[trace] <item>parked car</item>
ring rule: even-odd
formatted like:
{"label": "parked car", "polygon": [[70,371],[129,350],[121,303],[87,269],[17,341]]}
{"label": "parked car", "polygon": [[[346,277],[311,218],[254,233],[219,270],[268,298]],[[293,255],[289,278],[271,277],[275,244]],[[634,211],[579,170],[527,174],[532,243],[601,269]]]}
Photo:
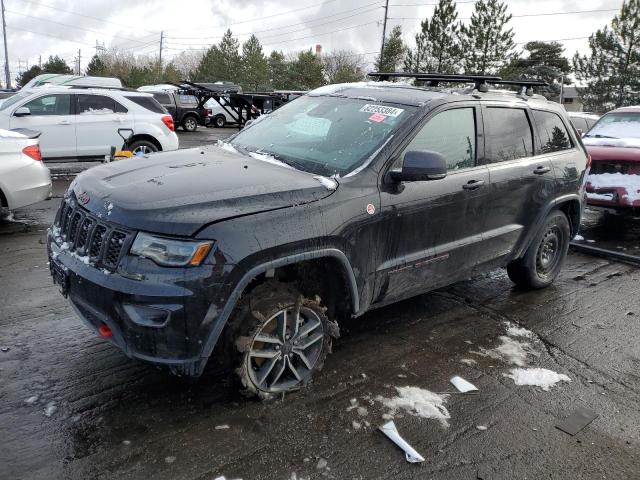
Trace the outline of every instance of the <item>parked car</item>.
{"label": "parked car", "polygon": [[640,106],[633,106],[616,109],[604,115],[583,137],[583,141],[592,159],[591,167],[586,186],[588,205],[592,208],[603,210],[610,213],[628,215],[640,215]]}
{"label": "parked car", "polygon": [[123,90],[61,87],[50,86],[30,89],[23,89],[0,105],[0,127],[5,129],[24,128],[41,131],[40,148],[45,159],[60,158],[102,158],[109,153],[112,146],[120,148],[123,142],[117,129],[131,129],[135,132],[130,145],[135,152],[146,153],[178,149],[178,138],[175,133],[173,119],[151,94]]}
{"label": "parked car", "polygon": [[[207,120],[205,124],[220,128],[226,125],[237,123],[233,116],[228,112],[232,111],[229,107],[226,111],[215,99],[210,99],[205,105],[207,112]],[[245,118],[246,114],[244,114]]]}
{"label": "parked car", "polygon": [[113,88],[122,89],[123,85],[120,79],[113,77],[85,76],[80,75],[60,74],[47,73],[38,75],[25,84],[21,89],[29,89],[44,86],[71,86],[82,87],[105,88]]}
{"label": "parked car", "polygon": [[197,130],[198,125],[205,125],[207,117],[207,108],[198,106],[198,100],[195,96],[181,93],[177,91],[164,90],[151,92],[154,97],[172,116],[175,124],[181,126],[186,132],[193,132]]}
{"label": "parked car", "polygon": [[43,165],[39,144],[39,132],[26,130],[16,131],[0,130],[0,217],[4,216],[11,210],[23,207],[46,199],[51,196],[51,180],[48,168]]}
{"label": "parked car", "polygon": [[581,112],[568,112],[569,117],[573,125],[578,131],[579,134],[581,135],[585,133],[599,120],[600,116],[596,114]]}
{"label": "parked car", "polygon": [[99,335],[123,350],[128,356],[169,367],[177,375],[200,376],[216,345],[234,367],[245,392],[267,398],[303,386],[323,366],[340,320],[465,279],[477,272],[505,266],[510,278],[523,289],[548,287],[560,272],[570,241],[580,223],[587,155],[562,106],[538,96],[484,90],[419,88],[405,84],[372,82],[326,86],[300,97],[252,123],[225,143],[95,167],[80,174],[70,186],[47,237],[51,274],[80,317]]}

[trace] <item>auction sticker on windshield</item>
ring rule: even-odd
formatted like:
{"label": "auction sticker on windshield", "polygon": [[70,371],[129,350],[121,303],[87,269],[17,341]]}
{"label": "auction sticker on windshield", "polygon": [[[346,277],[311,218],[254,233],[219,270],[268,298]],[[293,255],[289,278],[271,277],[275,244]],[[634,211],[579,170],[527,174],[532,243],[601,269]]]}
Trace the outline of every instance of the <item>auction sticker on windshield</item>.
{"label": "auction sticker on windshield", "polygon": [[403,109],[381,105],[370,104],[366,104],[359,110],[362,112],[374,114],[378,114],[386,116],[397,117],[405,110]]}

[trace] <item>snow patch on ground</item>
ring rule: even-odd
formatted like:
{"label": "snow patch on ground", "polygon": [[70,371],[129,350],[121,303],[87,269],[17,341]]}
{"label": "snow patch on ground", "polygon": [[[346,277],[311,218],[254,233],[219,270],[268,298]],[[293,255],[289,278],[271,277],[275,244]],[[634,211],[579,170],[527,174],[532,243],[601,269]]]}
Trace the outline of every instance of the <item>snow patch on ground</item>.
{"label": "snow patch on ground", "polygon": [[579,241],[583,241],[584,239],[585,238],[581,235],[576,235],[574,238],[574,240]]}
{"label": "snow patch on ground", "polygon": [[499,346],[492,349],[486,349],[480,346],[480,351],[472,351],[471,353],[478,355],[490,357],[498,360],[502,360],[508,363],[521,367],[525,366],[527,362],[527,356],[530,355],[539,356],[538,352],[532,349],[531,344],[524,342],[520,342],[508,336],[501,336],[497,338],[501,343]]}
{"label": "snow patch on ground", "polygon": [[464,364],[471,367],[477,365],[477,361],[473,359],[464,358],[460,360],[460,363]]}
{"label": "snow patch on ground", "polygon": [[408,386],[403,387],[395,387],[399,395],[392,398],[386,398],[379,396],[375,399],[389,409],[391,415],[395,415],[398,411],[403,410],[412,415],[424,418],[430,418],[438,420],[444,427],[448,426],[448,421],[451,417],[445,405],[449,395],[440,395],[418,387]]}
{"label": "snow patch on ground", "polygon": [[556,384],[562,381],[567,382],[571,382],[571,380],[566,374],[559,374],[550,370],[542,368],[531,368],[527,369],[521,368],[511,369],[510,374],[502,374],[506,377],[513,379],[516,385],[539,386],[542,390],[547,391]]}
{"label": "snow patch on ground", "polygon": [[504,324],[506,328],[506,332],[508,336],[515,337],[520,337],[533,338],[534,336],[533,332],[530,331],[525,328],[520,327],[512,323],[505,320]]}

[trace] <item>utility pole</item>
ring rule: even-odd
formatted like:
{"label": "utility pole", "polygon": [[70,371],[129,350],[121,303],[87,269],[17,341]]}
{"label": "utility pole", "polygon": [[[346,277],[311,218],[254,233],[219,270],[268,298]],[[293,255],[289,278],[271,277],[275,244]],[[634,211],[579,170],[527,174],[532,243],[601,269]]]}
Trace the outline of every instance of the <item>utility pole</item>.
{"label": "utility pole", "polygon": [[78,58],[77,71],[77,75],[80,76],[81,74],[81,49],[79,49],[78,52]]}
{"label": "utility pole", "polygon": [[560,102],[558,102],[562,105],[563,105],[564,95],[564,73],[561,77],[560,94],[560,99],[559,97]]}
{"label": "utility pole", "polygon": [[42,66],[42,57],[40,54],[39,59],[38,65],[41,70]]}
{"label": "utility pole", "polygon": [[387,21],[388,13],[389,0],[386,0],[384,10],[384,17],[383,24],[382,39],[380,53],[380,63],[382,62],[384,49],[386,30]]}
{"label": "utility pole", "polygon": [[164,39],[163,35],[163,31],[161,31],[160,38],[159,60],[159,74],[161,78],[162,76],[162,71],[163,73],[162,64],[162,59],[163,43],[163,39]]}
{"label": "utility pole", "polygon": [[7,41],[6,28],[5,13],[4,0],[0,0],[2,16],[3,35],[4,41],[5,66],[5,74],[6,88],[11,88],[11,83],[9,67],[9,63]]}

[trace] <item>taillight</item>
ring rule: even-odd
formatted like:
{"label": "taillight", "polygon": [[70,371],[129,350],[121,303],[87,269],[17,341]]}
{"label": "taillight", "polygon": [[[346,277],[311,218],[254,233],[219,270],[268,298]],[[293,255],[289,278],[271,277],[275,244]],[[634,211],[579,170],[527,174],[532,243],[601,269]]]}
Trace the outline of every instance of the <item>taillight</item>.
{"label": "taillight", "polygon": [[37,161],[41,161],[42,157],[40,149],[38,144],[34,145],[32,145],[25,147],[22,151],[24,154]]}
{"label": "taillight", "polygon": [[163,124],[164,123],[170,131],[175,131],[174,121],[173,120],[172,116],[168,115],[166,115],[162,117]]}
{"label": "taillight", "polygon": [[589,170],[592,164],[592,158],[590,154],[588,154],[587,157],[587,163],[586,168]]}

